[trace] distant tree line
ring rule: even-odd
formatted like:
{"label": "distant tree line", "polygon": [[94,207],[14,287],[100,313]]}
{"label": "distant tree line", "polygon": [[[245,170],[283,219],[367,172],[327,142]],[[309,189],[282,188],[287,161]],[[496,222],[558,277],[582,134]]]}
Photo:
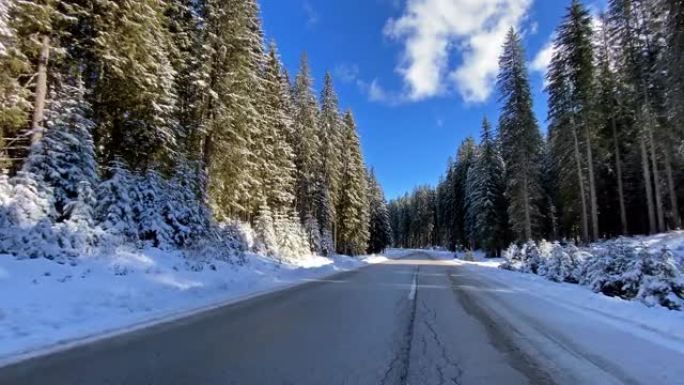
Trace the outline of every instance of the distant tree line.
{"label": "distant tree line", "polygon": [[[239,220],[251,224],[266,251],[281,248],[303,252],[361,254],[384,249],[389,243],[389,221],[382,189],[365,165],[352,111],[341,112],[331,76],[326,73],[320,97],[316,96],[308,59],[303,55],[298,75],[291,81],[282,64],[274,42],[265,47],[257,0],[5,0],[0,3],[0,161],[6,198],[0,202],[5,229],[11,229],[23,221],[34,228],[40,220],[56,225],[69,222],[77,211],[88,217],[86,224],[121,233],[128,240],[181,247],[214,233],[213,226],[219,222]],[[28,184],[40,210],[25,210],[15,194]],[[16,245],[6,241],[3,252],[17,252]],[[305,246],[290,238],[304,238]]]}
{"label": "distant tree line", "polygon": [[389,208],[396,246],[407,247],[443,246],[453,250],[459,247],[486,249],[491,255],[498,255],[504,246],[513,241],[521,242],[534,239],[575,240],[581,243],[627,234],[655,233],[680,228],[684,193],[684,14],[684,2],[677,0],[611,0],[605,13],[594,17],[580,1],[573,0],[554,36],[552,60],[546,76],[549,110],[547,135],[543,135],[534,116],[524,50],[519,34],[511,29],[504,46],[497,85],[501,110],[496,134],[485,119],[480,143],[469,137],[460,146],[455,159],[449,161],[446,173],[436,188],[420,187],[410,194],[391,202]]}

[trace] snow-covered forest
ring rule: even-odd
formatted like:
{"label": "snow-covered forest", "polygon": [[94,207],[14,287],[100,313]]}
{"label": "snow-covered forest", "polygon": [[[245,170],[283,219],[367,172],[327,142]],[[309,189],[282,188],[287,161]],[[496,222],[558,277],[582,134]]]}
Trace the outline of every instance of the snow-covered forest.
{"label": "snow-covered forest", "polygon": [[280,60],[275,42],[265,43],[257,0],[133,0],[129,1],[27,0],[2,0],[0,6],[0,254],[71,261],[87,255],[104,253],[120,245],[185,250],[239,263],[247,250],[287,261],[304,255],[361,254],[383,250],[390,242],[389,219],[384,194],[372,171],[366,167],[352,111],[341,112],[331,75],[326,73],[319,95],[305,54],[298,73],[290,78]]}
{"label": "snow-covered forest", "polygon": [[544,239],[573,241],[580,244],[632,234],[652,234],[681,228],[684,191],[684,54],[684,5],[681,1],[659,0],[610,0],[605,13],[593,14],[581,1],[572,1],[554,35],[553,55],[545,81],[548,98],[548,130],[544,134],[534,114],[525,52],[520,34],[511,29],[499,61],[498,92],[500,112],[497,130],[485,118],[479,143],[473,138],[464,139],[437,187],[423,186],[389,204],[395,245],[401,247],[442,246],[452,250],[459,248],[484,249],[491,256],[499,255],[510,243]]}
{"label": "snow-covered forest", "polygon": [[553,54],[546,77],[548,100],[548,132],[544,136],[533,111],[525,51],[520,34],[510,30],[499,64],[498,88],[500,113],[497,132],[485,117],[480,142],[470,137],[464,140],[437,187],[423,186],[389,204],[394,243],[399,247],[442,247],[452,250],[482,250],[490,257],[504,256],[502,268],[540,275],[553,281],[580,284],[604,294],[680,310],[684,304],[684,285],[680,231],[672,235],[676,245],[664,244],[655,250],[632,238],[606,241],[621,236],[662,233],[682,228],[681,202],[684,197],[684,62],[684,2],[657,0],[611,0],[605,13],[594,15],[579,1],[573,0],[554,36]]}

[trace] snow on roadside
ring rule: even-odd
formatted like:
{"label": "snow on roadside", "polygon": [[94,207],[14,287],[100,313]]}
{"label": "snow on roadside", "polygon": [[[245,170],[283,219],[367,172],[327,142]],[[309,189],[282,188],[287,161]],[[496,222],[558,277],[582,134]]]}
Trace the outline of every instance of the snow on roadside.
{"label": "snow on roadside", "polygon": [[[437,259],[449,261],[469,274],[490,283],[499,290],[535,298],[541,301],[546,301],[574,312],[578,312],[588,319],[596,319],[651,340],[656,339],[663,345],[672,347],[679,351],[684,350],[684,312],[670,310],[663,307],[650,307],[638,301],[631,301],[595,293],[585,286],[574,284],[552,282],[541,276],[499,269],[500,265],[504,262],[503,258],[489,259],[479,252],[473,252],[474,261],[463,261],[464,254],[430,250],[419,250]],[[631,245],[643,244],[653,251],[658,251],[667,245],[679,259],[684,257],[684,230],[659,235],[623,238],[624,242]],[[603,247],[602,243],[592,244],[592,249]]]}
{"label": "snow on roadside", "polygon": [[[203,264],[191,263],[179,253],[161,251],[157,249],[135,250],[118,249],[113,255],[102,258],[86,258],[73,265],[60,264],[44,259],[18,260],[10,255],[0,255],[0,365],[13,361],[17,357],[30,355],[44,348],[54,348],[78,340],[186,315],[192,312],[236,301],[249,296],[276,290],[387,260],[386,256],[367,256],[359,258],[340,256],[329,258],[311,256],[289,264],[279,262],[253,254],[248,255],[246,265],[240,266],[218,261]],[[395,258],[406,255],[396,251],[391,257]]]}
{"label": "snow on roadside", "polygon": [[642,335],[652,340],[654,334],[658,336],[663,344],[668,345],[675,344],[679,350],[684,346],[684,312],[671,310],[661,307],[649,307],[639,302],[625,300],[595,293],[583,286],[565,283],[556,283],[536,275],[519,273],[497,268],[502,259],[471,262],[454,260],[453,263],[478,278],[494,282],[499,289],[534,297],[574,311],[579,311],[589,319],[596,318],[620,328],[630,330],[633,334]]}

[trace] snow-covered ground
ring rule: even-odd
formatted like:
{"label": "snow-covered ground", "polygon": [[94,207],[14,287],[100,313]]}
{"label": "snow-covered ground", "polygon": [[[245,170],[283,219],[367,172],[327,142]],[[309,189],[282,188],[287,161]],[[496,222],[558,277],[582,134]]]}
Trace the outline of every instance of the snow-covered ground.
{"label": "snow-covered ground", "polygon": [[[581,285],[552,282],[538,275],[521,273],[500,269],[501,259],[484,259],[479,256],[473,263],[427,251],[431,255],[455,266],[453,274],[455,287],[464,293],[496,323],[504,328],[520,350],[540,363],[558,383],[601,384],[637,383],[644,384],[684,384],[684,368],[681,364],[684,353],[684,312],[671,310],[660,306],[650,307],[639,301],[630,301],[598,294]],[[656,240],[650,239],[652,247],[662,247]],[[660,235],[661,239],[672,238],[672,235]]]}
{"label": "snow-covered ground", "polygon": [[[17,259],[8,255],[0,255],[0,365],[44,351],[59,349],[106,335],[111,335],[205,310],[259,294],[322,278],[334,274],[387,260],[386,256],[367,256],[360,258],[341,256],[330,258],[312,256],[288,265],[250,253],[244,266],[219,261],[192,264],[179,253],[163,252],[157,249],[137,250],[120,249],[105,258],[86,258],[73,265],[61,264],[45,259]],[[411,252],[402,250],[393,250],[387,253],[390,258],[398,258]]]}
{"label": "snow-covered ground", "polygon": [[[589,320],[599,320],[651,340],[655,339],[660,343],[684,353],[684,311],[675,311],[659,306],[650,307],[639,301],[630,301],[595,293],[585,286],[574,284],[552,282],[538,275],[522,273],[500,269],[499,267],[505,260],[501,258],[487,260],[481,252],[474,252],[475,261],[463,261],[464,253],[450,254],[440,251],[424,250],[434,258],[450,260],[470,276],[481,282],[487,282],[498,291],[503,290],[511,294],[508,298],[523,301],[524,297],[528,303],[536,300],[541,310],[547,302],[568,310],[567,314]],[[655,235],[631,237],[621,239],[627,244],[632,246],[643,245],[653,251],[658,251],[667,246],[679,260],[684,259],[684,230]],[[595,251],[603,247],[603,242],[591,245],[590,250]],[[545,315],[554,318],[559,315]]]}
{"label": "snow-covered ground", "polygon": [[511,293],[523,294],[528,297],[536,298],[541,302],[551,301],[555,304],[581,314],[588,319],[598,318],[622,328],[627,327],[637,335],[647,331],[649,336],[656,334],[661,336],[665,342],[670,339],[676,341],[678,347],[684,354],[684,312],[669,310],[663,307],[649,307],[638,301],[628,301],[595,293],[583,286],[564,283],[555,283],[537,275],[520,273],[499,269],[498,266],[502,263],[502,259],[494,259],[469,262],[454,260],[454,264],[460,267],[469,274],[496,284],[496,287],[505,288]]}

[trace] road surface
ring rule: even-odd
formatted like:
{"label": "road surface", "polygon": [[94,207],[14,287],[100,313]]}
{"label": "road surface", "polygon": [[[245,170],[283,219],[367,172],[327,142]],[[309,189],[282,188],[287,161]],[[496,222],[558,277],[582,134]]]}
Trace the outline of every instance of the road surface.
{"label": "road surface", "polygon": [[[157,326],[0,369],[0,385],[61,385],[136,384],[157,385],[246,384],[320,385],[347,384],[391,385],[484,384],[678,384],[684,381],[682,353],[599,323],[581,324],[582,336],[596,337],[596,346],[574,341],[572,327],[563,323],[567,309],[516,294],[504,286],[463,271],[450,262],[431,260],[427,254],[415,254],[406,258],[372,266],[246,301],[174,322]],[[531,312],[520,301],[538,301],[531,304],[558,317],[559,322],[552,324]],[[620,346],[603,346],[602,339],[621,341]]]}

